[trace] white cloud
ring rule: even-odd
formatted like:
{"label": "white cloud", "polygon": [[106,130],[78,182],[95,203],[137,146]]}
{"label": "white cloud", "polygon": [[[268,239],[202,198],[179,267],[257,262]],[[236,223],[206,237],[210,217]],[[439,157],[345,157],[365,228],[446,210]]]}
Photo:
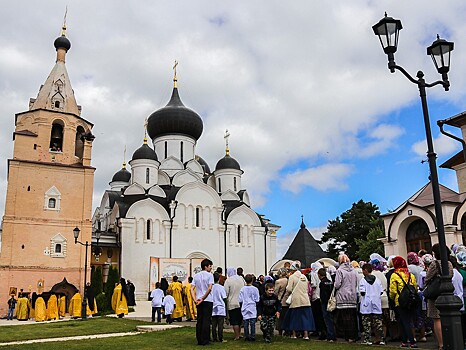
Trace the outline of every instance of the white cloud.
{"label": "white cloud", "polygon": [[[455,152],[457,152],[460,144],[456,141],[444,135],[440,134],[439,137],[433,140],[434,146],[434,150],[437,154],[439,156],[451,155]],[[411,148],[414,153],[419,157],[426,158],[427,148],[427,143],[425,139],[414,143]]]}
{"label": "white cloud", "polygon": [[299,170],[286,174],[283,178],[280,183],[281,188],[296,194],[300,192],[304,186],[311,187],[321,191],[334,190],[344,190],[348,187],[344,180],[353,172],[352,166],[345,164],[325,164],[317,167]]}

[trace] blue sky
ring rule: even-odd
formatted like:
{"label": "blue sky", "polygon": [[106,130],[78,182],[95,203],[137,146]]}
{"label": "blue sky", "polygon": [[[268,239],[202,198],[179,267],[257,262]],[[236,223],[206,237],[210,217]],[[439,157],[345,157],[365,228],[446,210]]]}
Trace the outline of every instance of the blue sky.
{"label": "blue sky", "polygon": [[[360,199],[378,204],[382,213],[395,208],[427,182],[428,165],[420,162],[425,158],[424,127],[417,88],[399,73],[391,74],[387,68],[387,60],[371,28],[386,12],[403,23],[396,61],[414,75],[423,69],[429,82],[440,78],[425,51],[437,35],[455,42],[450,77],[452,91],[446,92],[439,86],[427,92],[439,165],[457,152],[461,145],[440,135],[435,122],[466,110],[466,44],[466,4],[459,0],[442,4],[415,0],[407,2],[379,1],[241,1],[176,1],[84,1],[68,2],[67,26],[72,46],[67,56],[67,67],[78,103],[83,107],[83,117],[94,123],[93,165],[97,168],[95,175],[94,208],[98,203],[112,176],[121,166],[125,145],[128,158],[142,144],[144,120],[155,110],[165,105],[171,93],[173,60],[177,59],[180,96],[185,105],[197,111],[204,120],[204,131],[196,150],[214,170],[216,162],[224,155],[224,131],[229,129],[231,155],[237,159],[244,171],[243,184],[251,196],[252,206],[281,227],[277,257],[283,254],[300,225],[302,214],[308,227],[316,237],[324,230],[328,220],[333,219]],[[55,63],[53,41],[60,32],[65,4],[57,0],[44,2],[17,1],[4,4],[0,17],[0,110],[0,192],[6,193],[6,160],[12,156],[11,136],[14,129],[14,114],[27,109],[29,98],[35,96]],[[441,169],[439,173],[442,184],[456,190],[454,171]],[[5,201],[0,197],[0,213]]]}

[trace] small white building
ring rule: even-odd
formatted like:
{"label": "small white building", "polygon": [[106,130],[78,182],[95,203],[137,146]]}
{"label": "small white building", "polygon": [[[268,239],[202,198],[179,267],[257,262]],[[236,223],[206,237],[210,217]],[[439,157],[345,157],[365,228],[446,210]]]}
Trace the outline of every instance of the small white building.
{"label": "small white building", "polygon": [[[383,215],[385,231],[385,237],[380,240],[384,243],[385,255],[400,255],[405,257],[409,251],[418,252],[421,248],[429,251],[433,244],[438,243],[438,236],[433,197],[432,186],[430,181],[396,209]],[[444,163],[439,167],[455,170],[459,189],[459,193],[440,184],[440,193],[446,243],[449,248],[453,243],[466,244],[466,164],[462,150]],[[443,121],[448,125],[460,128],[466,141],[466,111]]]}
{"label": "small white building", "polygon": [[206,162],[196,154],[196,144],[203,131],[203,121],[197,113],[182,104],[174,77],[175,84],[171,98],[167,105],[151,114],[147,121],[147,131],[153,143],[153,150],[147,143],[146,137],[142,146],[135,151],[129,163],[131,172],[125,166],[115,174],[93,217],[93,229],[102,232],[100,244],[120,251],[120,274],[135,284],[138,298],[145,298],[149,290],[150,258],[195,259],[210,258],[216,267],[242,266],[246,272],[264,274],[276,260],[276,232],[280,227],[272,224],[252,209],[248,193],[242,186],[242,171],[240,165],[229,153],[227,136],[226,155],[217,162],[212,172]]}

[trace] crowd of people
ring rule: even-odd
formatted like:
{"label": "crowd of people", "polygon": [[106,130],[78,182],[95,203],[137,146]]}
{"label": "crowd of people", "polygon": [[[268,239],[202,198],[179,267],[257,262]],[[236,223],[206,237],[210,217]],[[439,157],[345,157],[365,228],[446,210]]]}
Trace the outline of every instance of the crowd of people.
{"label": "crowd of people", "polygon": [[[340,338],[350,342],[360,341],[366,345],[383,345],[388,341],[401,341],[401,348],[418,348],[417,342],[425,342],[430,334],[434,334],[438,349],[444,349],[439,312],[434,303],[438,295],[438,282],[441,272],[440,247],[436,243],[430,251],[409,252],[406,257],[398,256],[383,257],[378,254],[372,254],[367,261],[354,262],[345,254],[340,254],[336,265],[323,266],[320,262],[313,263],[309,269],[301,269],[299,261],[289,263],[274,273],[256,278],[252,273],[244,275],[241,267],[227,269],[227,275],[223,276],[221,267],[211,274],[212,262],[206,258],[202,263],[202,272],[189,279],[189,283],[183,287],[176,279],[163,290],[161,282],[152,293],[153,322],[158,311],[157,321],[161,322],[161,312],[168,294],[174,297],[165,308],[165,313],[171,315],[167,322],[179,320],[185,315],[190,320],[197,320],[196,335],[199,346],[214,341],[223,341],[223,329],[225,321],[230,324],[234,333],[234,340],[256,341],[256,322],[259,321],[264,341],[271,342],[275,333],[284,336],[307,340],[312,336],[331,342]],[[449,269],[456,295],[463,305],[462,314],[463,333],[465,336],[466,316],[464,309],[464,300],[466,280],[466,246],[455,244],[449,252]]]}

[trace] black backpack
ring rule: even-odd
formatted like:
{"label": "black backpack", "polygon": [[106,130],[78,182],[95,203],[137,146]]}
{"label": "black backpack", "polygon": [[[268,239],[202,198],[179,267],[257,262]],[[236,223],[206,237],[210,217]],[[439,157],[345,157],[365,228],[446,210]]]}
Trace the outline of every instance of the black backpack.
{"label": "black backpack", "polygon": [[400,278],[403,281],[404,285],[402,289],[399,293],[399,306],[404,309],[409,310],[416,310],[420,302],[420,298],[414,286],[410,284],[411,274],[409,275],[407,284],[400,274],[396,273]]}

